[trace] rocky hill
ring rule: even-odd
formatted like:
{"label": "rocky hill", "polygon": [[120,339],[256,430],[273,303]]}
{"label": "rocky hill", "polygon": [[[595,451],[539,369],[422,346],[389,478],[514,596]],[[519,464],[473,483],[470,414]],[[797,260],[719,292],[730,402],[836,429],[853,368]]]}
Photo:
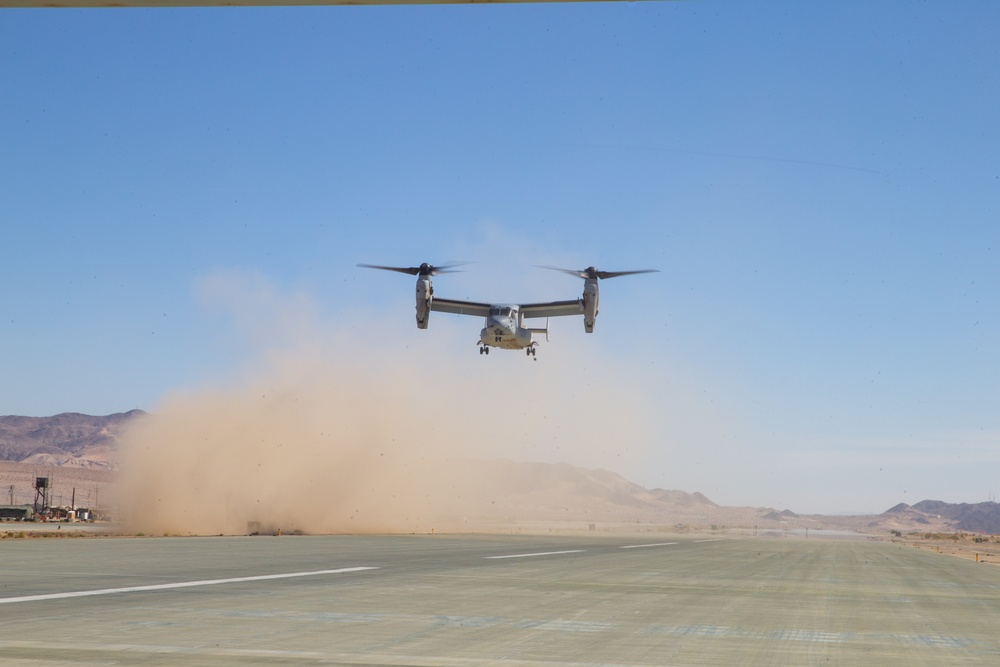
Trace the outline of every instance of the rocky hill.
{"label": "rocky hill", "polygon": [[985,502],[973,504],[965,503],[951,503],[935,500],[924,500],[912,506],[901,503],[883,513],[879,518],[892,522],[905,524],[912,529],[925,528],[929,531],[960,531],[993,534],[1000,534],[1000,503],[992,502]]}
{"label": "rocky hill", "polygon": [[129,423],[145,414],[141,409],[104,416],[94,416],[75,413],[64,413],[48,417],[0,416],[0,460],[36,465],[101,469],[114,469],[116,444],[123,428]]}
{"label": "rocky hill", "polygon": [[654,524],[668,525],[726,523],[723,518],[733,516],[732,508],[722,508],[701,494],[673,490],[647,489],[607,470],[581,468],[564,463],[518,462],[508,460],[464,461],[462,477],[477,481],[477,488],[464,491],[464,497],[480,499],[478,510],[481,514],[525,519]]}

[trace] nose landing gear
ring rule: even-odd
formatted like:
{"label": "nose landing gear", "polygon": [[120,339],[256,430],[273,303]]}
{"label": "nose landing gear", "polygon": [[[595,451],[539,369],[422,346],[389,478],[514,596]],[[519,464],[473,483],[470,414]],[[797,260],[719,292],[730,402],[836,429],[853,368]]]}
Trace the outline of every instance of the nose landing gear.
{"label": "nose landing gear", "polygon": [[489,354],[490,348],[487,346],[484,345],[480,346],[479,351],[480,355],[486,354],[487,355]]}

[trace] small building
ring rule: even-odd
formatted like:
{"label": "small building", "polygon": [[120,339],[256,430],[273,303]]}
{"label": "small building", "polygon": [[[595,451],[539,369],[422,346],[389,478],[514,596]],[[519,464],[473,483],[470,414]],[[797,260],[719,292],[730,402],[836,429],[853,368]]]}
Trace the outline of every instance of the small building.
{"label": "small building", "polygon": [[32,505],[0,505],[0,520],[5,521],[25,521],[34,519],[34,511]]}

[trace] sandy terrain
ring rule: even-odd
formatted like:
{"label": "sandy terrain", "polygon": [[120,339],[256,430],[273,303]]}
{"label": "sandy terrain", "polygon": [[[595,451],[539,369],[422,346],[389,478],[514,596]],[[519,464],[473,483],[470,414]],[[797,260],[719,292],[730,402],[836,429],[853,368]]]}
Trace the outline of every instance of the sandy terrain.
{"label": "sandy terrain", "polygon": [[[978,535],[967,533],[913,533],[905,534],[899,538],[894,538],[893,542],[911,546],[915,548],[933,551],[942,554],[994,565],[1000,565],[1000,536]],[[976,538],[983,541],[976,543]]]}

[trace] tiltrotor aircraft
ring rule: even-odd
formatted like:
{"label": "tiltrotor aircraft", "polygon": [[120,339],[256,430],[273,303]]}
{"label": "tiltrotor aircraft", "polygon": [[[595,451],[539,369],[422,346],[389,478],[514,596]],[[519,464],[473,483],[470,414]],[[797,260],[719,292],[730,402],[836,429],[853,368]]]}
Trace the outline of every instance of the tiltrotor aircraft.
{"label": "tiltrotor aircraft", "polygon": [[612,272],[597,270],[592,266],[580,271],[545,266],[541,267],[584,278],[584,289],[581,299],[523,304],[495,304],[445,299],[434,296],[432,277],[440,274],[454,272],[456,264],[437,266],[423,263],[416,267],[395,267],[367,264],[357,264],[361,267],[399,272],[416,276],[416,320],[418,329],[427,329],[430,311],[484,317],[485,323],[478,342],[480,354],[489,354],[491,347],[506,349],[524,349],[529,356],[536,356],[537,344],[534,334],[548,334],[548,328],[532,328],[524,326],[524,319],[546,318],[561,316],[583,315],[585,332],[592,333],[598,312],[599,292],[599,280],[634,274],[658,272],[654,269]]}

